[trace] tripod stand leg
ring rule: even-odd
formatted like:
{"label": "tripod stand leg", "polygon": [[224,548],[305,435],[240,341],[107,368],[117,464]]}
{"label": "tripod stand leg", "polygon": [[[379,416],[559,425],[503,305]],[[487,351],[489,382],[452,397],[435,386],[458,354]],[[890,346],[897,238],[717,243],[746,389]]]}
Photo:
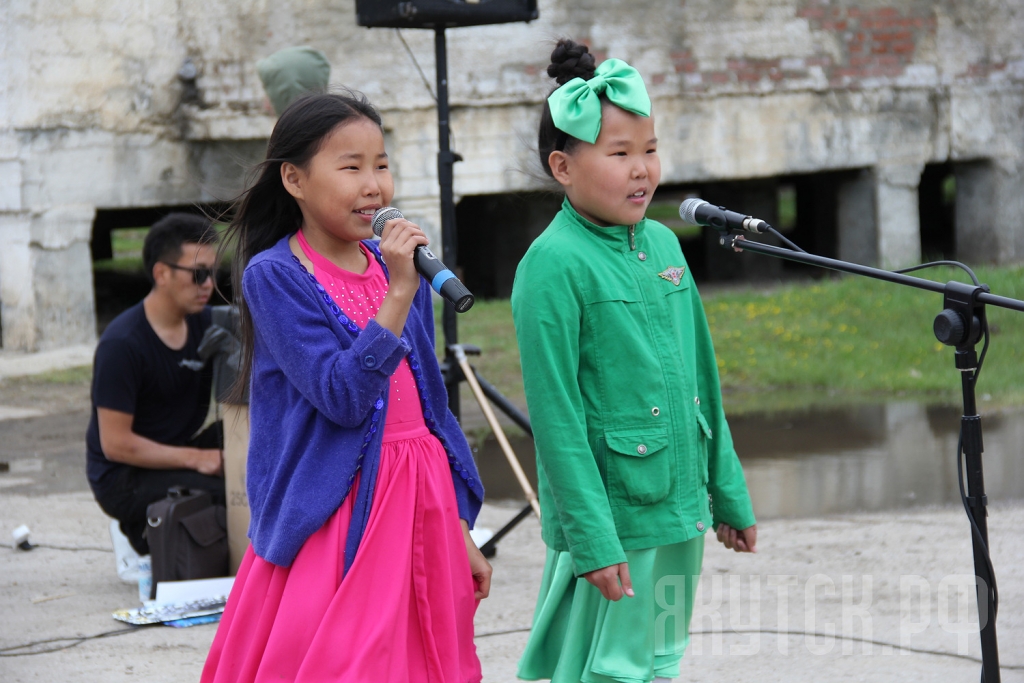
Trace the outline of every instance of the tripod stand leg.
{"label": "tripod stand leg", "polygon": [[537,497],[510,444],[476,378],[463,349],[458,345],[451,345],[464,376],[469,384],[515,475],[531,507],[539,519],[541,514]]}
{"label": "tripod stand leg", "polygon": [[479,548],[485,558],[492,558],[496,553],[496,544],[521,521],[530,514],[532,509],[530,505],[525,505],[517,515],[498,531]]}

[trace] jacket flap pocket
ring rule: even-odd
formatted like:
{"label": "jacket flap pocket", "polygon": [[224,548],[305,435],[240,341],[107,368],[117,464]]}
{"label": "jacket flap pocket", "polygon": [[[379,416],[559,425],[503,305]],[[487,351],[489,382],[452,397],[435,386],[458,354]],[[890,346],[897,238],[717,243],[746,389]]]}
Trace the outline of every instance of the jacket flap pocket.
{"label": "jacket flap pocket", "polygon": [[637,457],[645,457],[665,448],[669,441],[667,428],[653,429],[635,428],[633,429],[609,431],[605,433],[605,440],[608,448],[619,454]]}
{"label": "jacket flap pocket", "polygon": [[207,547],[227,536],[226,525],[222,519],[223,513],[218,515],[218,509],[223,510],[223,506],[211,506],[181,519],[181,523],[196,544],[202,547]]}
{"label": "jacket flap pocket", "polygon": [[640,302],[641,298],[639,290],[634,282],[623,282],[602,280],[585,289],[582,293],[585,304],[592,304],[615,301],[630,302]]}
{"label": "jacket flap pocket", "polygon": [[696,415],[699,426],[704,435],[708,439],[712,439],[713,437],[712,431],[705,418],[701,412],[697,411]]}

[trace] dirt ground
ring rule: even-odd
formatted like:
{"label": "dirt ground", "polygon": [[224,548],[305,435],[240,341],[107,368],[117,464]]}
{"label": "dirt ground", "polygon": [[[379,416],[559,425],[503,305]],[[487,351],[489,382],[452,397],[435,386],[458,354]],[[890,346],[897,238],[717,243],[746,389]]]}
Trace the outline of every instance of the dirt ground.
{"label": "dirt ground", "polygon": [[[887,513],[856,514],[808,519],[763,520],[759,525],[759,553],[752,556],[728,552],[709,537],[692,626],[693,635],[678,681],[820,681],[823,675],[834,681],[975,681],[981,673],[969,529],[962,509],[954,506]],[[0,381],[0,463],[0,530],[0,614],[0,681],[197,681],[216,626],[127,628],[110,617],[115,608],[137,606],[137,589],[116,578],[106,519],[91,497],[84,476],[84,433],[88,420],[88,380],[59,383],[10,378]],[[515,681],[515,665],[527,638],[544,559],[537,521],[528,517],[499,544],[491,597],[482,603],[476,616],[477,646],[486,681]],[[1014,535],[1024,524],[1024,501],[992,501],[989,522],[992,559],[999,582],[998,632],[1003,681],[1024,683],[1024,547]],[[511,502],[486,505],[478,525],[498,529],[521,507]],[[10,530],[27,523],[38,547],[26,553],[12,549]]]}

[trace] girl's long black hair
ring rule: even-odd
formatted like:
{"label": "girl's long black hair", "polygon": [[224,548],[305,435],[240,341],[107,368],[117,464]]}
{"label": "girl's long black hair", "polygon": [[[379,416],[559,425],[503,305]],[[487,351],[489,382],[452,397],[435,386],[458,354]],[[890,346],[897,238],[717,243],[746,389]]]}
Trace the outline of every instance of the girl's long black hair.
{"label": "girl's long black hair", "polygon": [[233,250],[232,275],[234,302],[239,311],[242,358],[237,381],[231,392],[233,401],[242,403],[251,374],[254,350],[254,327],[243,294],[242,279],[246,266],[254,256],[276,244],[281,238],[297,231],[302,225],[302,215],[296,200],[286,191],[281,178],[281,165],[286,162],[305,169],[331,133],[341,125],[363,117],[382,127],[381,116],[363,95],[354,92],[328,93],[305,94],[290,104],[280,117],[270,137],[265,160],[250,171],[247,178],[246,189],[235,199],[229,212],[232,217],[220,250]]}

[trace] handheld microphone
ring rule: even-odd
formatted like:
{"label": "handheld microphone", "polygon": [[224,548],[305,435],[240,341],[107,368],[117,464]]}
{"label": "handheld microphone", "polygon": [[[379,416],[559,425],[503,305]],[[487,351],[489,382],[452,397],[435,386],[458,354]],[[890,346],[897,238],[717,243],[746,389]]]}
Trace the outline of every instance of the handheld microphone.
{"label": "handheld microphone", "polygon": [[[413,259],[416,270],[429,282],[434,290],[453,306],[456,312],[461,313],[468,311],[475,302],[474,297],[460,280],[425,246],[420,245],[415,248]],[[375,212],[372,221],[372,229],[375,235],[380,237],[387,221],[405,217],[398,209],[391,207],[382,207]]]}
{"label": "handheld microphone", "polygon": [[734,230],[742,230],[758,234],[766,232],[772,227],[766,222],[753,217],[728,210],[723,207],[717,207],[704,200],[697,198],[691,198],[683,201],[679,210],[680,219],[691,225],[707,226],[712,227],[721,232],[728,232]]}

